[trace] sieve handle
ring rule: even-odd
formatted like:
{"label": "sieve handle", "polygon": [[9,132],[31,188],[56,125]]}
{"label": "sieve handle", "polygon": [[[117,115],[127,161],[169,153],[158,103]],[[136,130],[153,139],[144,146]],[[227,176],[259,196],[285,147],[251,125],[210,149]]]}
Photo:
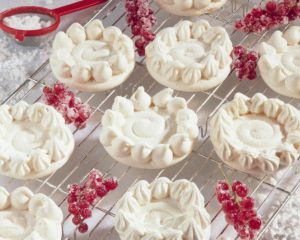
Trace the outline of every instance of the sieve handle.
{"label": "sieve handle", "polygon": [[54,9],[53,10],[57,15],[61,16],[81,10],[97,5],[107,1],[108,0],[83,0],[71,4]]}

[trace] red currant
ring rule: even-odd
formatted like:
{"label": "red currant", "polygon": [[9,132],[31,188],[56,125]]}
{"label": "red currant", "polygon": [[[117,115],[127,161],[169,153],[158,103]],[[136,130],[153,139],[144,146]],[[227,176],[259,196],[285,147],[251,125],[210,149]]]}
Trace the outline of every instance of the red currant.
{"label": "red currant", "polygon": [[105,196],[106,195],[108,191],[105,185],[99,185],[98,187],[97,185],[96,192],[99,198],[100,196],[101,198]]}
{"label": "red currant", "polygon": [[78,215],[79,211],[79,209],[77,205],[77,203],[73,203],[69,205],[68,210],[70,213],[74,215]]}
{"label": "red currant", "polygon": [[80,209],[80,214],[84,219],[88,219],[87,218],[91,217],[92,213],[90,209],[88,208],[84,208]]}
{"label": "red currant", "polygon": [[220,203],[221,203],[226,200],[230,200],[231,198],[230,193],[228,192],[221,192],[217,193],[217,198]]}
{"label": "red currant", "polygon": [[249,228],[253,230],[259,230],[261,226],[262,222],[260,218],[256,217],[254,218],[252,218],[249,222]]}
{"label": "red currant", "polygon": [[117,188],[118,184],[118,182],[116,178],[115,177],[111,177],[105,180],[104,184],[108,190],[113,190]]}
{"label": "red currant", "polygon": [[244,209],[249,210],[253,208],[254,206],[254,199],[248,196],[244,198],[243,198],[241,202],[240,203],[241,207]]}
{"label": "red currant", "polygon": [[75,215],[72,219],[72,221],[74,224],[75,225],[79,225],[81,222],[81,217],[79,215]]}
{"label": "red currant", "polygon": [[78,228],[78,231],[81,233],[86,233],[88,230],[88,225],[85,223],[81,223]]}
{"label": "red currant", "polygon": [[236,191],[235,191],[238,196],[242,198],[246,197],[248,193],[248,189],[246,185],[242,184],[243,185],[240,185],[236,187]]}

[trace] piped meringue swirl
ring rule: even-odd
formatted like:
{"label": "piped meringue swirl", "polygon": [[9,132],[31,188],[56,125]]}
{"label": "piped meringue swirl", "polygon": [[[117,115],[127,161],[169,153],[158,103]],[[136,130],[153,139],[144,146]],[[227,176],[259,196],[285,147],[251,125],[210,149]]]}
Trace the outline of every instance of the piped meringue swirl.
{"label": "piped meringue swirl", "polygon": [[121,239],[125,240],[156,239],[167,240],[182,239],[197,240],[201,239],[208,240],[210,236],[210,217],[204,206],[204,199],[195,183],[189,181],[184,179],[180,180],[172,181],[164,177],[156,178],[151,184],[144,180],[139,181],[127,191],[117,204],[117,212],[115,220],[115,227]]}
{"label": "piped meringue swirl", "polygon": [[118,96],[115,99],[112,109],[105,111],[102,121],[103,130],[100,135],[100,141],[111,156],[118,161],[131,166],[142,168],[160,168],[169,166],[179,162],[188,156],[192,150],[193,144],[197,137],[199,132],[197,125],[197,116],[195,112],[187,107],[186,99],[172,96],[174,90],[170,89],[165,89],[159,92],[152,97],[146,93],[143,87],[139,87],[133,94],[130,99]]}
{"label": "piped meringue swirl", "polygon": [[0,127],[5,129],[0,136],[0,154],[1,158],[0,173],[7,176],[20,179],[29,179],[42,177],[48,175],[65,164],[73,150],[74,146],[74,140],[71,132],[65,124],[63,117],[52,107],[41,103],[37,103],[30,105],[22,101],[12,106],[4,105],[0,106]]}
{"label": "piped meringue swirl", "polygon": [[9,194],[2,186],[0,189],[0,239],[11,240],[60,240],[62,236],[62,229],[61,224],[63,220],[63,214],[59,207],[48,197],[42,194],[34,194],[26,187],[19,187]]}
{"label": "piped meringue swirl", "polygon": [[113,88],[125,81],[133,70],[135,64],[134,55],[134,50],[133,41],[125,35],[116,27],[112,26],[105,28],[100,20],[97,19],[90,22],[85,28],[78,23],[74,23],[67,29],[66,33],[62,32],[58,32],[53,43],[53,52],[50,58],[50,65],[56,78],[65,84],[83,91],[101,91]]}
{"label": "piped meringue swirl", "polygon": [[264,173],[271,173],[276,171],[283,167],[293,163],[300,155],[299,149],[300,137],[294,134],[300,130],[300,112],[290,104],[286,104],[278,99],[268,98],[260,93],[255,94],[251,99],[241,93],[237,93],[233,100],[223,105],[213,117],[210,121],[210,129],[211,140],[218,155],[224,162],[233,167],[248,172],[258,171]]}
{"label": "piped meringue swirl", "polygon": [[284,33],[280,31],[275,31],[269,40],[260,44],[259,48],[259,52],[261,56],[258,62],[260,73],[263,79],[270,88],[276,92],[283,95],[295,98],[300,98],[300,26],[290,26]]}
{"label": "piped meringue swirl", "polygon": [[160,31],[157,35],[155,40],[146,46],[146,64],[149,72],[153,78],[162,84],[177,90],[186,91],[201,91],[210,89],[222,83],[230,72],[230,65],[232,61],[230,54],[232,50],[232,43],[225,29],[221,27],[213,27],[205,20],[200,20],[193,22],[186,20],[178,22],[174,27],[169,27]]}

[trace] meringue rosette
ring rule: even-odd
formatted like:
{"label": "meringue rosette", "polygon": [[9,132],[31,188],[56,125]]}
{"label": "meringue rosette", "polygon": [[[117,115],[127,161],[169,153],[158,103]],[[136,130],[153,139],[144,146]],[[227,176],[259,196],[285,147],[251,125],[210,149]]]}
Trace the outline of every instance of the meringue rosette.
{"label": "meringue rosette", "polygon": [[273,173],[293,163],[299,158],[300,144],[300,112],[290,104],[286,104],[278,99],[266,97],[260,93],[254,95],[250,98],[238,92],[233,100],[223,105],[213,117],[210,122],[210,136],[215,150],[220,159],[230,166],[239,170],[255,174],[264,173]]}
{"label": "meringue rosette", "polygon": [[117,211],[115,221],[115,228],[122,240],[142,240],[146,239],[177,240],[208,240],[210,237],[210,217],[204,206],[204,199],[195,183],[189,181],[184,179],[173,181],[161,176],[150,184],[144,180],[139,181],[125,193],[123,197],[117,202]]}
{"label": "meringue rosette", "polygon": [[194,142],[197,138],[199,131],[197,124],[198,119],[196,113],[187,107],[187,103],[185,99],[180,97],[172,97],[173,91],[174,90],[167,88],[159,92],[152,97],[145,92],[143,87],[139,87],[130,99],[119,96],[115,98],[112,109],[105,111],[102,121],[103,128],[100,137],[100,141],[108,153],[116,160],[124,164],[135,167],[152,169],[157,168],[163,168],[178,163],[187,157],[192,150]]}
{"label": "meringue rosette", "polygon": [[43,194],[34,194],[26,187],[19,187],[10,193],[4,188],[0,186],[0,239],[7,240],[61,240],[62,234],[62,227],[63,215],[61,209],[49,198]]}
{"label": "meringue rosette", "polygon": [[74,23],[67,29],[66,33],[61,31],[57,33],[53,43],[53,52],[50,58],[50,64],[53,74],[58,80],[67,85],[78,89],[82,91],[92,92],[103,91],[116,87],[125,81],[134,69],[135,62],[134,55],[134,46],[133,42],[129,37],[122,33],[119,28],[112,26],[105,28],[100,20],[92,20],[85,28],[78,23]]}
{"label": "meringue rosette", "polygon": [[232,50],[232,43],[225,29],[219,26],[213,27],[205,20],[200,20],[193,22],[185,20],[179,22],[173,27],[169,27],[162,30],[158,33],[155,39],[146,48],[146,65],[149,72],[154,79],[163,85],[177,90],[190,92],[205,91],[215,87],[223,82],[230,73],[230,67],[232,60],[230,55]]}
{"label": "meringue rosette", "polygon": [[7,105],[0,105],[0,174],[14,178],[21,179],[31,179],[43,177],[50,174],[64,165],[69,158],[74,148],[74,139],[71,131],[65,124],[63,117],[53,107],[40,103],[35,103],[30,105],[23,101],[11,106]]}
{"label": "meringue rosette", "polygon": [[292,26],[283,33],[280,31],[275,31],[267,42],[262,42],[259,47],[259,52],[261,56],[258,62],[259,71],[262,77],[265,82],[271,89],[279,94],[295,98],[300,98],[300,26]]}
{"label": "meringue rosette", "polygon": [[171,13],[176,15],[183,16],[196,16],[212,12],[222,7],[227,1],[228,0],[155,0],[162,8]]}

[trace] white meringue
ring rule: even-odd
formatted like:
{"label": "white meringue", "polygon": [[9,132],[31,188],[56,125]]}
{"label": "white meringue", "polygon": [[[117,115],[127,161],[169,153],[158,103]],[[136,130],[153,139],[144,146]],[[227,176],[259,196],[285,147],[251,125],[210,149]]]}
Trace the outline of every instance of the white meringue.
{"label": "white meringue", "polygon": [[106,110],[102,119],[102,124],[103,128],[101,133],[99,139],[108,153],[116,160],[120,162],[134,167],[143,168],[163,168],[178,163],[188,156],[192,149],[194,142],[198,135],[199,131],[197,125],[197,114],[192,110],[187,108],[187,104],[185,98],[176,97],[172,97],[173,89],[164,89],[156,94],[152,97],[147,94],[142,86],[137,89],[129,99],[118,96],[115,99],[111,110]]}
{"label": "white meringue", "polygon": [[50,174],[64,165],[69,158],[74,148],[74,140],[71,132],[65,124],[64,120],[61,115],[52,107],[38,102],[31,105],[21,101],[15,105],[11,106],[4,105],[0,106],[0,125],[6,129],[0,137],[0,141],[3,148],[1,155],[1,165],[6,165],[5,169],[0,167],[0,174],[19,179],[28,179],[39,178]]}
{"label": "white meringue", "polygon": [[204,91],[215,87],[223,82],[230,72],[230,67],[232,60],[230,56],[232,49],[232,44],[228,35],[225,29],[221,27],[211,27],[209,23],[205,20],[201,20],[194,22],[185,20],[179,22],[173,27],[169,27],[160,31],[155,40],[147,45],[146,50],[146,65],[149,72],[155,80],[164,85],[177,90],[190,92],[199,91]]}
{"label": "white meringue", "polygon": [[300,55],[300,26],[291,26],[283,33],[279,31],[274,32],[271,37],[267,42],[262,42],[259,47],[259,52],[261,56],[258,62],[259,71],[263,79],[270,88],[276,92],[283,95],[295,98],[300,98],[300,83],[299,85],[300,73],[299,57]]}
{"label": "white meringue", "polygon": [[[300,136],[294,135],[294,133],[300,130],[300,113],[296,108],[277,99],[270,98],[270,99],[259,93],[255,94],[251,99],[240,93],[235,95],[234,100],[224,104],[212,118],[210,122],[210,129],[211,140],[218,155],[226,164],[243,171],[255,174],[272,173],[293,162],[300,156],[300,151],[298,147],[300,142]],[[292,137],[294,141],[289,141]]]}
{"label": "white meringue", "polygon": [[171,13],[176,15],[183,16],[197,16],[214,11],[222,7],[227,1],[228,0],[155,0],[162,8]]}
{"label": "white meringue", "polygon": [[84,27],[78,23],[73,23],[67,30],[66,32],[69,37],[70,37],[74,44],[78,44],[86,40],[86,35]]}
{"label": "white meringue", "polygon": [[[61,209],[49,198],[42,194],[38,194],[34,195],[27,187],[21,187],[16,189],[10,194],[5,190],[8,197],[8,203],[5,208],[0,208],[0,239],[11,240],[60,240],[62,236],[62,229],[61,224],[63,220],[63,215]],[[0,187],[0,202],[1,200],[1,189]]]}
{"label": "white meringue", "polygon": [[126,80],[133,70],[135,64],[134,53],[134,48],[133,41],[122,33],[120,29],[113,27],[104,28],[102,22],[97,19],[91,21],[85,28],[78,23],[74,23],[68,28],[67,33],[61,32],[58,33],[53,43],[53,52],[50,57],[50,65],[53,73],[58,80],[67,85],[78,89],[82,91],[94,92],[107,90],[116,87]]}
{"label": "white meringue", "polygon": [[100,40],[102,37],[103,32],[105,28],[104,28],[103,24],[99,19],[95,19],[87,24],[86,29],[87,38],[90,40]]}
{"label": "white meringue", "polygon": [[204,206],[204,200],[199,190],[195,184],[184,179],[173,182],[164,176],[156,179],[150,184],[144,180],[139,181],[125,193],[123,197],[117,202],[117,212],[115,220],[115,228],[122,240],[177,240],[181,239],[196,240],[202,239],[207,240],[210,238],[210,217]]}

